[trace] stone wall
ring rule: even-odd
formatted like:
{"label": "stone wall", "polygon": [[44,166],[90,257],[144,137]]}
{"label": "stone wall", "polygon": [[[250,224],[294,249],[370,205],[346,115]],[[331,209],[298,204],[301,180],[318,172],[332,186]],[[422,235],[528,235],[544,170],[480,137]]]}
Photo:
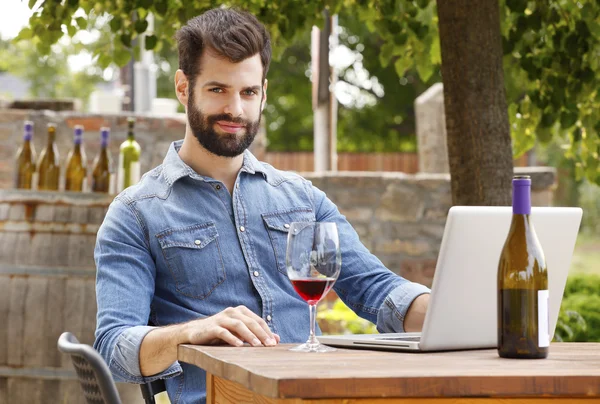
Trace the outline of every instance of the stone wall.
{"label": "stone wall", "polygon": [[[373,173],[340,172],[336,173],[302,173],[316,186],[324,191],[353,225],[365,246],[379,258],[390,270],[403,276],[410,280],[430,286],[432,281],[448,210],[452,205],[449,174],[408,174],[387,172]],[[553,168],[545,167],[516,168],[515,173],[532,175],[532,204],[536,206],[551,206],[556,173]]]}

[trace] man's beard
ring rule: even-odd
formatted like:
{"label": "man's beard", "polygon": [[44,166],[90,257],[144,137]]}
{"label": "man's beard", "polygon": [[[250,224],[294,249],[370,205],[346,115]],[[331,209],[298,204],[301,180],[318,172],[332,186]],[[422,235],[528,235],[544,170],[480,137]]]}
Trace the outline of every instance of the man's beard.
{"label": "man's beard", "polygon": [[[188,106],[187,111],[188,123],[192,132],[201,145],[208,151],[218,156],[229,157],[235,157],[243,153],[252,143],[259,129],[261,113],[257,121],[250,121],[240,118],[235,118],[228,114],[206,115],[196,106],[192,92],[190,92],[188,100]],[[214,128],[218,121],[229,122],[244,126],[240,130],[241,134],[226,133],[222,134],[217,133]]]}

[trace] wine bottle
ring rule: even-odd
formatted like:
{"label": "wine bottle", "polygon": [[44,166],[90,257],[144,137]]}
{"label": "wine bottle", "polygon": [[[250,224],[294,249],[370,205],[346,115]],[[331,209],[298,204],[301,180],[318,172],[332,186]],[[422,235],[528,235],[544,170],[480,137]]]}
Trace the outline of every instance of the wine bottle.
{"label": "wine bottle", "polygon": [[120,146],[118,172],[117,191],[120,192],[126,188],[139,182],[141,172],[140,161],[141,147],[135,139],[134,131],[135,119],[131,117],[128,120],[128,134],[127,138]]}
{"label": "wine bottle", "polygon": [[498,351],[500,357],[529,359],[547,358],[550,340],[549,329],[549,298],[547,269],[544,254],[535,232],[534,226],[530,219],[531,207],[531,180],[529,176],[514,176],[513,187],[512,219],[509,232],[500,256],[498,271]]}
{"label": "wine bottle", "polygon": [[56,130],[56,125],[50,122],[47,126],[48,136],[46,145],[40,154],[37,166],[38,181],[37,188],[39,190],[58,190],[59,188],[60,167],[59,162],[59,154],[57,146],[55,142]]}
{"label": "wine bottle", "polygon": [[96,157],[94,161],[92,175],[92,192],[114,193],[113,186],[112,159],[108,149],[110,129],[103,126],[100,131],[101,133],[101,148],[99,153]]}
{"label": "wine bottle", "polygon": [[68,152],[65,176],[65,190],[68,191],[87,192],[87,160],[83,145],[83,127],[80,125],[76,125],[74,129],[74,133],[73,148]]}
{"label": "wine bottle", "polygon": [[36,167],[36,155],[34,146],[32,142],[33,132],[33,122],[29,121],[25,121],[24,126],[23,144],[19,148],[16,155],[16,167],[14,179],[14,187],[20,189],[33,189]]}

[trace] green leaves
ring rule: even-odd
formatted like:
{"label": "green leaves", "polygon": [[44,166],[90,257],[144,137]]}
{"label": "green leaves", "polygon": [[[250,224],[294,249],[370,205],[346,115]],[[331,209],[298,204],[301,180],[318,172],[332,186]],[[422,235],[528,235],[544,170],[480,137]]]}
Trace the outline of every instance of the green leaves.
{"label": "green leaves", "polygon": [[158,40],[158,38],[154,35],[150,35],[145,37],[145,49],[147,50],[151,50],[155,48],[157,44]]}
{"label": "green leaves", "polygon": [[114,61],[119,67],[123,67],[124,66],[128,63],[131,58],[131,54],[130,51],[124,48],[121,48],[114,51]]}
{"label": "green leaves", "polygon": [[138,34],[144,33],[148,27],[148,23],[147,20],[143,19],[144,20],[138,20],[136,21],[134,26],[135,30]]}
{"label": "green leaves", "polygon": [[79,17],[75,19],[76,23],[79,28],[79,29],[83,30],[87,29],[87,21],[86,19],[82,17]]}

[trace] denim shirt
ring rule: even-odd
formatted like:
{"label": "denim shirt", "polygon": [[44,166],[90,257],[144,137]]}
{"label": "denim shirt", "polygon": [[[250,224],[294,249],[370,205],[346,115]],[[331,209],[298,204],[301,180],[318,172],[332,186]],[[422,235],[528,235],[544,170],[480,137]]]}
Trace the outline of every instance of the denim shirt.
{"label": "denim shirt", "polygon": [[259,162],[249,151],[245,152],[242,166],[231,195],[222,182],[198,174],[182,161],[178,153],[182,140],[172,143],[162,164],[144,175],[140,182],[119,194],[111,204],[98,233],[95,254],[97,270],[96,288],[98,308],[95,347],[107,363],[117,381],[142,383],[165,377],[168,394],[172,403],[205,403],[205,371],[192,365],[176,362],[163,372],[149,377],[140,375],[139,350],[144,337],[153,327],[185,322],[213,315],[229,307],[244,305],[264,319],[273,332],[280,335],[282,343],[306,342],[309,330],[309,311],[307,303],[296,293],[286,275],[285,256],[288,224],[295,221],[325,221],[337,223],[342,253],[342,269],[334,289],[343,301],[360,316],[376,324],[379,332],[402,332],[404,317],[410,304],[419,295],[430,291],[425,286],[408,281],[390,271],[362,245],[356,232],[325,194],[299,175],[280,171],[265,163]]}

